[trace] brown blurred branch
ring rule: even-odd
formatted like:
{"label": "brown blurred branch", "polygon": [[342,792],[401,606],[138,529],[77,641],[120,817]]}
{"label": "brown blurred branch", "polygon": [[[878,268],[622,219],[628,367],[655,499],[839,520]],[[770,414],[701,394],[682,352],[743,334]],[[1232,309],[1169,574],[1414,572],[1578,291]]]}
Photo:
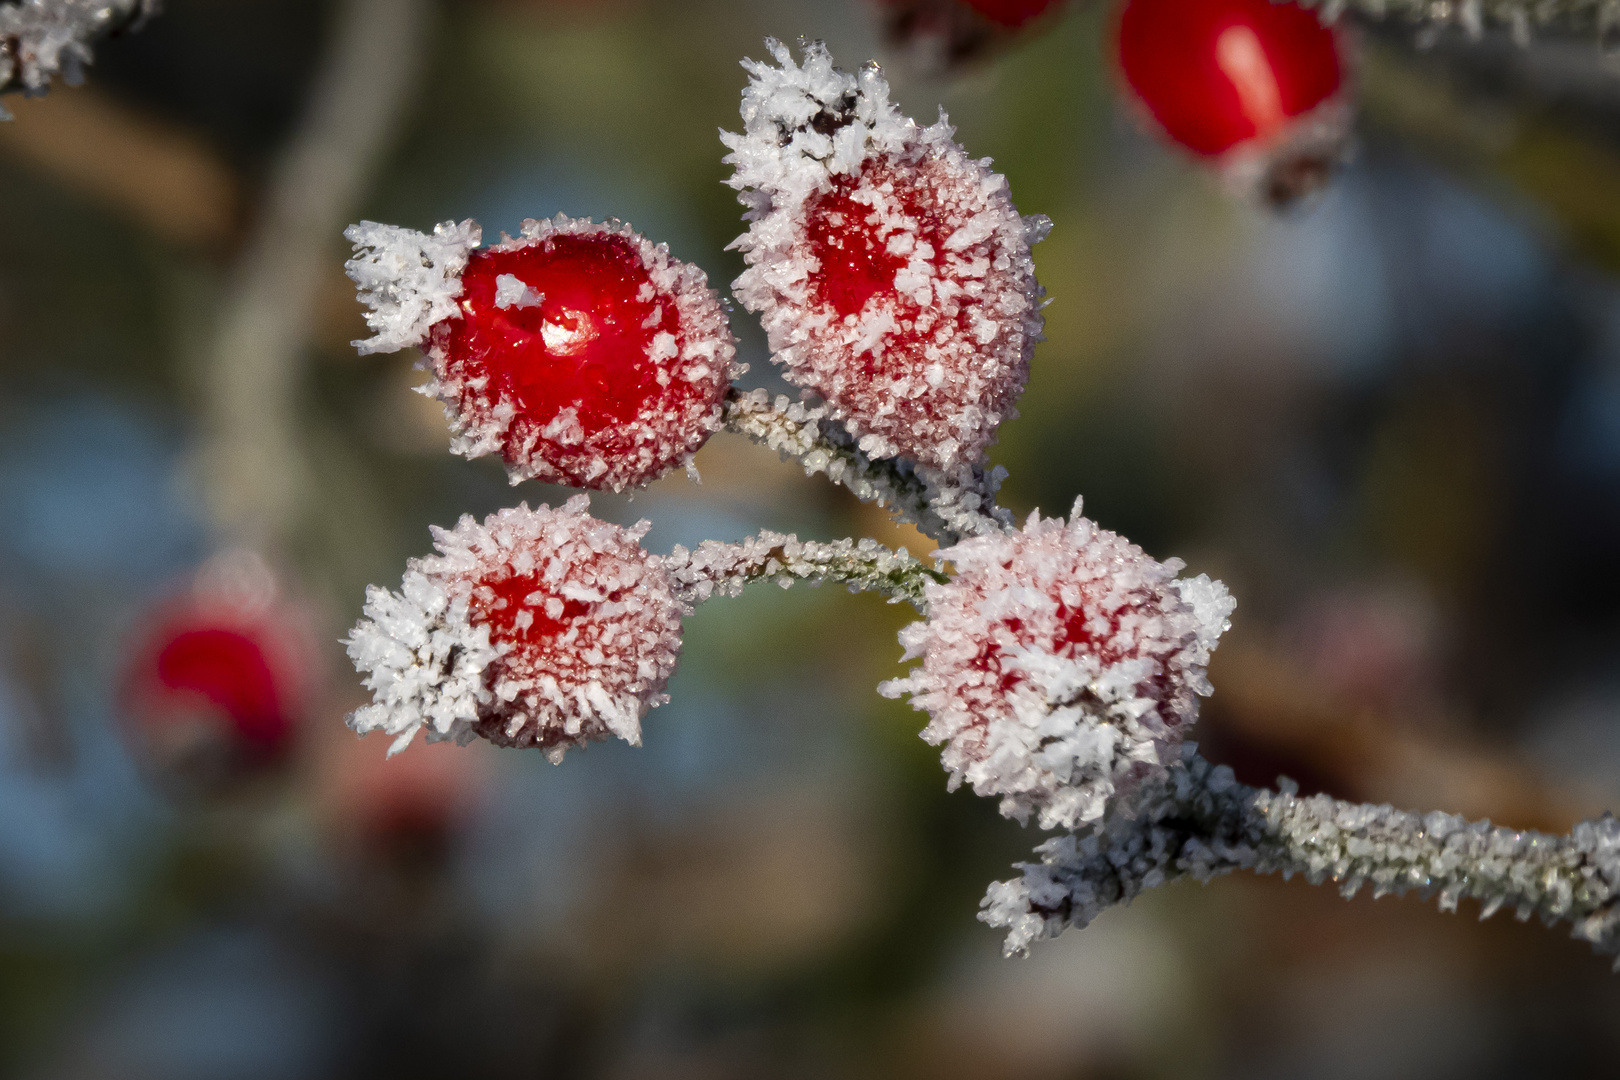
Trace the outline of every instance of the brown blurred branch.
{"label": "brown blurred branch", "polygon": [[48,173],[65,187],[126,214],[161,239],[185,247],[221,250],[234,238],[240,218],[240,186],[230,167],[206,144],[187,131],[88,88],[56,93],[27,105],[18,121],[0,126],[0,151]]}

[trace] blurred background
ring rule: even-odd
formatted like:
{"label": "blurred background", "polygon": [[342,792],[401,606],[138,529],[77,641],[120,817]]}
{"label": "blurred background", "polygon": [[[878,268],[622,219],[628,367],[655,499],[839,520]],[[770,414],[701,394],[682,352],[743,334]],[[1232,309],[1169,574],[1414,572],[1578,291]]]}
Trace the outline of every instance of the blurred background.
{"label": "blurred background", "polygon": [[[926,122],[943,103],[972,153],[995,156],[1022,210],[1056,221],[1035,259],[1053,301],[1026,397],[995,451],[1011,508],[1064,514],[1077,494],[1101,524],[1227,581],[1241,600],[1197,734],[1204,752],[1245,779],[1560,832],[1620,800],[1620,67],[1586,41],[1414,40],[1407,26],[1362,29],[1356,159],[1320,196],[1282,214],[1229,198],[1205,167],[1141,129],[1116,96],[1105,6],[1073,3],[946,70],[864,0],[167,0],[160,19],[99,46],[87,85],[23,101],[0,131],[0,1044],[0,1075],[34,1078],[606,1077],[1437,1078],[1610,1077],[1620,1049],[1620,977],[1560,930],[1438,914],[1433,905],[1245,876],[1165,887],[1015,961],[974,917],[979,897],[1041,838],[945,780],[915,713],[872,692],[897,666],[905,610],[835,589],[749,592],[689,618],[682,665],[640,748],[600,744],[554,768],[534,753],[419,745],[394,760],[341,725],[364,696],[339,644],[371,583],[394,585],[435,524],[565,495],[450,456],[440,407],[415,394],[414,355],[356,356],[364,325],[343,267],[342,225],[364,217],[411,226],[476,216],[491,236],[553,213],[622,217],[724,285],[742,269],[728,245],[741,228],[716,129],[736,128],[741,56],[762,56],[762,37],[824,37],[844,65],[884,60],[903,108]],[[698,456],[702,485],[675,474],[632,498],[596,496],[600,516],[652,520],[653,550],[771,528],[823,539],[866,534],[925,553],[931,543],[737,437],[720,434]],[[777,386],[756,324],[737,314],[747,385]]]}

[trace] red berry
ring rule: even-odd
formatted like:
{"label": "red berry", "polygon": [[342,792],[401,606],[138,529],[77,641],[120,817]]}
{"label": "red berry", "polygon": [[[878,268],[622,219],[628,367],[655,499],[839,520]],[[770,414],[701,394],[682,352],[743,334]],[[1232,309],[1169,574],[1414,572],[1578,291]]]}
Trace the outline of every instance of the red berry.
{"label": "red berry", "polygon": [[396,737],[395,749],[402,749],[422,727],[430,740],[481,736],[501,746],[539,747],[557,761],[568,747],[614,736],[639,744],[641,717],[664,699],[663,689],[679,654],[682,611],[662,562],[638,544],[648,523],[629,530],[591,517],[583,494],[559,509],[518,507],[493,514],[482,523],[465,516],[455,529],[434,529],[439,555],[410,561],[401,593],[369,589],[365,615],[348,638],[350,655],[374,692],[374,703],[353,713],[348,724],[361,734],[376,730]]}
{"label": "red berry", "polygon": [[945,120],[923,129],[888,104],[888,86],[875,66],[851,76],[833,67],[824,45],[807,43],[801,67],[781,45],[771,42],[778,67],[753,63],[743,108],[746,132],[725,137],[737,169],[731,181],[749,207],[750,231],[736,242],[750,266],[733,287],[742,305],[761,315],[773,352],[787,379],[819,398],[874,457],[904,456],[938,470],[979,463],[1022,389],[1042,323],[1030,244],[1045,234],[1045,218],[1020,218],[1008,195],[1006,181],[957,145]]}
{"label": "red berry", "polygon": [[1053,7],[1057,0],[960,0],[965,4],[999,25],[1010,27],[1020,26]]}
{"label": "red berry", "polygon": [[161,648],[156,659],[156,675],[159,682],[176,700],[193,694],[214,704],[229,718],[240,735],[251,743],[262,746],[275,744],[285,737],[291,725],[261,643],[242,631],[215,626],[204,626],[179,630]]}
{"label": "red berry", "polygon": [[308,666],[303,635],[284,612],[259,604],[245,604],[237,598],[196,590],[162,609],[140,634],[125,673],[122,702],[139,754],[164,774],[185,782],[216,782],[253,765],[279,758],[291,745],[305,700]]}
{"label": "red berry", "polygon": [[928,619],[901,632],[908,658],[922,657],[923,666],[879,689],[888,696],[910,695],[913,706],[931,714],[924,740],[945,746],[941,757],[956,783],[966,780],[979,794],[1001,796],[1003,813],[1022,819],[1035,812],[1042,826],[1074,828],[1101,818],[1110,799],[1176,758],[1184,736],[1198,716],[1198,697],[1209,693],[1206,663],[1235,606],[1223,586],[1204,577],[1178,579],[1180,560],[1159,563],[1134,545],[1080,516],[1078,503],[1069,520],[1031,517],[1022,531],[969,538],[949,550],[956,576],[927,589]]}
{"label": "red berry", "polygon": [[1117,45],[1120,70],[1133,93],[1167,136],[1203,157],[1226,157],[1223,166],[1238,187],[1257,186],[1274,201],[1285,201],[1320,184],[1343,156],[1350,121],[1342,92],[1345,80],[1338,33],[1320,22],[1316,14],[1297,5],[1266,0],[1127,0],[1119,16]]}
{"label": "red berry", "polygon": [[460,279],[459,316],[441,320],[429,330],[430,354],[437,379],[427,390],[447,403],[455,436],[454,450],[469,456],[500,452],[514,481],[529,478],[581,487],[621,489],[648,482],[689,457],[720,425],[721,403],[731,378],[734,346],[723,310],[700,269],[678,261],[625,226],[559,218],[525,223],[520,238],[471,253]]}

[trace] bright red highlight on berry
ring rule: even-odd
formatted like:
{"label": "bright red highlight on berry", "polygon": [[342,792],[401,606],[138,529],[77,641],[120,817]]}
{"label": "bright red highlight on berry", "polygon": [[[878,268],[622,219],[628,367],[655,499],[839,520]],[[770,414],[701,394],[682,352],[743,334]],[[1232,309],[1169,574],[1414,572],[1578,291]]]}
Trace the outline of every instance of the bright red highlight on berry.
{"label": "bright red highlight on berry", "polygon": [[213,703],[231,720],[240,736],[260,746],[278,743],[290,732],[291,720],[283,706],[282,697],[261,643],[242,631],[215,627],[182,630],[169,639],[156,656],[156,675],[159,682],[178,699],[191,694]]}
{"label": "bright red highlight on berry", "polygon": [[1054,6],[1057,0],[961,0],[965,4],[999,25],[1010,27],[1020,26]]}
{"label": "bright red highlight on berry", "polygon": [[1316,108],[1339,92],[1343,79],[1336,33],[1321,24],[1315,14],[1295,4],[1256,0],[1128,0],[1119,16],[1118,61],[1126,82],[1169,136],[1198,154],[1213,157],[1249,140],[1271,140],[1294,119]]}
{"label": "bright red highlight on berry", "polygon": [[699,270],[679,262],[627,228],[561,219],[526,223],[523,237],[472,253],[461,276],[460,317],[440,320],[429,332],[437,382],[431,390],[452,408],[458,451],[472,456],[499,451],[516,479],[534,478],[576,486],[617,489],[650,481],[694,452],[717,427],[734,349],[724,315]]}

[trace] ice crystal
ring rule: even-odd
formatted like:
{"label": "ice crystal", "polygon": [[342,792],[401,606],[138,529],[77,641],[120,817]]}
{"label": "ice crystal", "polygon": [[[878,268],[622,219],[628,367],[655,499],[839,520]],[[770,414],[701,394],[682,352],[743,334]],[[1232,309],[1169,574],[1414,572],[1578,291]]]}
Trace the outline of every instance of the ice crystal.
{"label": "ice crystal", "polygon": [[362,355],[423,345],[430,326],[444,319],[460,316],[456,300],[462,290],[460,277],[471,252],[481,243],[481,227],[470,219],[440,223],[430,235],[399,226],[363,221],[346,229],[344,234],[358,253],[345,264],[348,275],[357,285],[360,299],[372,309],[365,317],[373,337],[352,342]]}
{"label": "ice crystal", "polygon": [[892,602],[906,601],[921,607],[927,584],[944,581],[944,574],[927,567],[904,549],[892,550],[869,538],[829,542],[800,541],[795,536],[766,530],[739,543],[705,541],[692,551],[677,545],[665,563],[680,599],[695,606],[717,595],[736,597],[749,582],[773,581],[786,588],[798,581],[836,580],[845,584],[853,592],[871,590],[884,592]]}
{"label": "ice crystal", "polygon": [[1573,933],[1601,952],[1620,952],[1620,822],[1609,816],[1579,824],[1565,837],[1518,831],[1439,812],[1421,815],[1382,805],[1354,804],[1319,795],[1302,799],[1289,784],[1280,792],[1237,784],[1229,767],[1211,765],[1186,744],[1179,764],[1144,785],[1130,807],[1116,807],[1094,828],[1053,838],[1036,848],[1040,862],[1021,865],[1022,877],[989,886],[980,919],[1007,930],[1006,953],[1025,953],[1033,942],[1089,923],[1104,910],[1177,877],[1191,876],[1201,881],[1239,869],[1304,875],[1314,884],[1331,878],[1348,898],[1369,884],[1378,896],[1416,891],[1439,895],[1442,910],[1454,911],[1463,897],[1479,899],[1482,919],[1509,905],[1521,920],[1534,915],[1573,923]]}
{"label": "ice crystal", "polygon": [[663,690],[679,655],[682,609],[663,564],[638,545],[648,522],[627,529],[590,517],[588,497],[580,495],[560,509],[519,507],[496,512],[481,523],[465,515],[454,529],[433,529],[438,555],[410,560],[401,592],[369,588],[364,615],[347,640],[349,653],[376,699],[351,715],[349,725],[361,734],[376,730],[396,737],[391,753],[404,748],[419,729],[431,740],[480,736],[503,746],[537,746],[558,762],[568,747],[615,736],[639,745],[641,717],[666,699]]}
{"label": "ice crystal", "polygon": [[824,44],[805,43],[801,65],[781,43],[767,42],[777,65],[745,61],[752,80],[743,95],[744,133],[722,135],[750,227],[735,243],[750,266],[733,285],[740,303],[761,316],[774,356],[790,381],[823,399],[870,457],[908,456],[931,468],[951,471],[980,462],[1001,421],[1012,416],[1042,324],[1030,248],[1051,225],[1042,217],[1021,218],[1009,199],[1005,179],[955,144],[947,120],[923,128],[890,105],[888,84],[875,64],[849,74],[834,68]]}
{"label": "ice crystal", "polygon": [[1180,560],[1161,563],[1080,515],[1078,500],[1068,522],[1032,514],[1022,532],[968,539],[948,551],[958,573],[948,582],[927,588],[928,619],[901,632],[907,659],[922,657],[922,667],[880,688],[887,697],[909,693],[914,706],[931,714],[923,737],[944,747],[942,759],[954,786],[966,779],[980,795],[1001,796],[1002,813],[1025,821],[1033,811],[1042,827],[1072,827],[1101,818],[1110,800],[1174,761],[1185,730],[1197,719],[1197,696],[1211,692],[1204,672],[1208,658],[1235,605],[1222,584],[1203,577],[1177,581]]}
{"label": "ice crystal", "polygon": [[776,451],[785,459],[797,461],[808,475],[819,473],[844,486],[863,501],[876,501],[942,544],[954,544],[964,536],[998,532],[1012,524],[1011,513],[995,505],[996,492],[1006,473],[1002,467],[963,466],[954,473],[918,469],[904,459],[871,459],[856,446],[855,440],[829,417],[827,408],[789,401],[783,394],[773,400],[764,388],[745,393],[733,393],[726,404],[726,427]]}
{"label": "ice crystal", "polygon": [[458,311],[441,315],[429,334],[428,355],[435,378],[423,390],[445,403],[452,427],[452,451],[470,457],[500,453],[513,483],[530,478],[575,486],[618,490],[647,483],[690,457],[722,423],[722,401],[738,369],[727,317],[703,272],[617,222],[600,224],[560,216],[523,222],[521,234],[473,254],[460,272]]}
{"label": "ice crystal", "polygon": [[[156,12],[159,0],[23,0],[19,3],[0,4],[0,90],[16,85],[30,93],[42,92],[59,73],[71,86],[82,80],[82,67],[92,61],[90,42],[106,33],[139,21]],[[8,115],[0,108],[0,119]]]}

